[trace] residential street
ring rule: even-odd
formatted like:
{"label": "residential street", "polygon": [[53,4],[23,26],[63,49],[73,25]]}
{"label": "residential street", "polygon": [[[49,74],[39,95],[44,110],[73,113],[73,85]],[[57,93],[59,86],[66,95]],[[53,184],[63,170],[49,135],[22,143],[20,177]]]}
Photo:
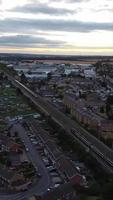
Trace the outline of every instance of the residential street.
{"label": "residential street", "polygon": [[26,198],[33,195],[33,194],[37,194],[38,195],[44,193],[49,187],[51,183],[49,175],[45,166],[34,146],[31,142],[29,138],[25,129],[19,124],[15,124],[12,130],[14,132],[18,130],[19,135],[23,141],[24,141],[25,145],[29,150],[27,153],[29,158],[34,166],[36,168],[37,172],[41,174],[41,176],[40,180],[33,184],[29,190],[27,191],[16,194],[6,195],[0,195],[0,199],[4,200],[8,199],[9,200],[24,200],[24,198]]}
{"label": "residential street", "polygon": [[31,142],[27,134],[25,129],[19,124],[15,124],[13,129],[14,131],[18,130],[19,135],[22,140],[24,141],[25,145],[29,150],[27,153],[32,163],[36,169],[38,173],[40,173],[42,176],[39,181],[37,186],[31,189],[31,190],[35,192],[44,193],[42,192],[46,191],[50,184],[50,178],[47,170],[43,162],[40,157],[40,156],[35,148],[35,147]]}

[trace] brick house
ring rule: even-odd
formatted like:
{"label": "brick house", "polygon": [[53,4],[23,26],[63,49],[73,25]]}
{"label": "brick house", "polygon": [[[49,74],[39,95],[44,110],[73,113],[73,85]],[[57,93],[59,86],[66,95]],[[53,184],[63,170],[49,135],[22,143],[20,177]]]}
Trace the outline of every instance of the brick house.
{"label": "brick house", "polygon": [[113,121],[111,120],[102,120],[104,121],[100,121],[102,122],[100,123],[98,133],[99,131],[99,135],[105,139],[113,139]]}

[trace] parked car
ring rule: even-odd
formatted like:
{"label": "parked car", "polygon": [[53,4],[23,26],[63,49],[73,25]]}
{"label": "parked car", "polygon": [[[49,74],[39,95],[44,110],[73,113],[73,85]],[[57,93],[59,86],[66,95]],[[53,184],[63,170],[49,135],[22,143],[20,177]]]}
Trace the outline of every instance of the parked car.
{"label": "parked car", "polygon": [[29,150],[27,147],[26,149],[27,153]]}
{"label": "parked car", "polygon": [[41,177],[43,176],[39,173],[37,173],[38,178],[39,177]]}
{"label": "parked car", "polygon": [[56,172],[50,172],[50,175],[53,176],[58,176],[58,173]]}
{"label": "parked car", "polygon": [[22,188],[21,191],[27,191],[28,190],[27,186],[26,186]]}
{"label": "parked car", "polygon": [[46,163],[45,165],[46,167],[50,167],[52,165],[50,163]]}
{"label": "parked car", "polygon": [[55,184],[61,184],[62,183],[62,179],[58,176],[54,176],[56,177],[52,177],[52,182]]}
{"label": "parked car", "polygon": [[32,141],[33,144],[37,145],[39,143],[36,141]]}
{"label": "parked car", "polygon": [[60,185],[61,184],[57,183],[53,186],[56,188],[60,186]]}
{"label": "parked car", "polygon": [[48,172],[57,171],[55,170],[57,169],[52,166],[46,168],[50,171]]}

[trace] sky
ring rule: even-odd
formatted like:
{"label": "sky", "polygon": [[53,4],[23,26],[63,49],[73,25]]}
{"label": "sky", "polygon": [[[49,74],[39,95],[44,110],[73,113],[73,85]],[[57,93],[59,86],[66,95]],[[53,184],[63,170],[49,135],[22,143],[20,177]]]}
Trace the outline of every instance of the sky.
{"label": "sky", "polygon": [[77,55],[113,55],[113,0],[0,0],[0,52],[15,53],[27,53],[40,54]]}

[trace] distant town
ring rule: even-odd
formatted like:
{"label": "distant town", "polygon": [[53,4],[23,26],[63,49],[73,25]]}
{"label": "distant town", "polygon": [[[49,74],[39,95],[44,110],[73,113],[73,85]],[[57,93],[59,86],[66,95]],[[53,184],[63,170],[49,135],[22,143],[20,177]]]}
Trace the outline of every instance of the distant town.
{"label": "distant town", "polygon": [[112,200],[113,198],[113,107],[113,57],[95,56],[56,56],[44,55],[0,54],[0,199],[3,200]]}

